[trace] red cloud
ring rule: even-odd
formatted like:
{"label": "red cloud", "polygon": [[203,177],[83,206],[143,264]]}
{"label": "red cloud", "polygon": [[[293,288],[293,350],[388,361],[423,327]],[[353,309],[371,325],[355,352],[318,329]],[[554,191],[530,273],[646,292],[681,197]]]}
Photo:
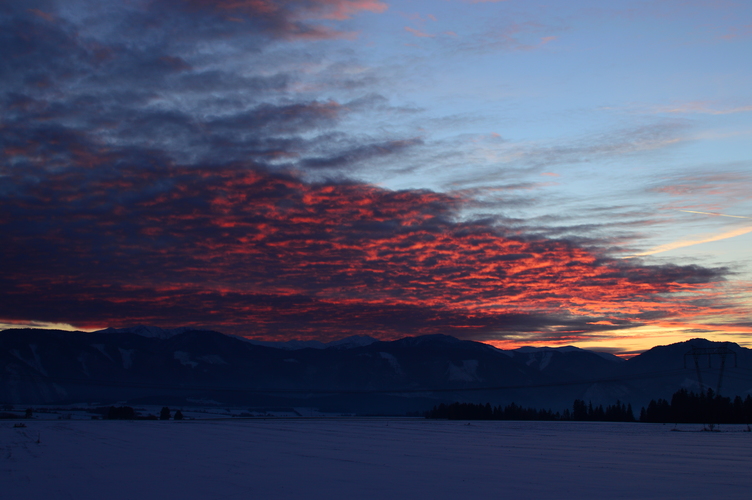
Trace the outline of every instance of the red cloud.
{"label": "red cloud", "polygon": [[352,33],[339,31],[327,26],[309,24],[314,20],[327,20],[344,21],[361,12],[383,13],[389,6],[379,0],[182,0],[182,3],[191,7],[231,16],[225,19],[235,22],[243,22],[243,15],[249,19],[261,20],[267,29],[279,36],[293,38],[325,38],[352,37]]}
{"label": "red cloud", "polygon": [[497,334],[511,331],[581,333],[598,328],[618,328],[641,323],[646,316],[690,317],[708,309],[692,303],[693,295],[708,289],[719,276],[715,271],[694,267],[649,267],[602,258],[598,253],[569,242],[512,236],[487,223],[454,220],[462,201],[446,194],[424,191],[392,191],[361,183],[307,183],[298,178],[236,166],[207,168],[172,167],[156,171],[133,168],[96,177],[88,170],[55,174],[43,181],[26,184],[19,195],[1,200],[0,212],[14,216],[0,218],[4,240],[0,317],[101,325],[148,323],[160,325],[200,324],[251,335],[335,336],[350,332],[389,336],[414,333]]}
{"label": "red cloud", "polygon": [[225,10],[229,10],[255,14],[270,14],[284,10],[293,11],[298,10],[306,13],[311,17],[344,20],[361,11],[367,11],[375,13],[381,13],[388,9],[388,5],[378,0],[268,0],[184,0],[186,3],[205,6]]}
{"label": "red cloud", "polygon": [[53,15],[43,11],[39,9],[28,9],[28,13],[29,12],[37,16],[46,20],[46,21],[53,22],[55,21],[55,17]]}
{"label": "red cloud", "polygon": [[406,26],[403,28],[417,37],[427,38],[431,38],[435,37],[435,35],[429,34],[413,28]]}

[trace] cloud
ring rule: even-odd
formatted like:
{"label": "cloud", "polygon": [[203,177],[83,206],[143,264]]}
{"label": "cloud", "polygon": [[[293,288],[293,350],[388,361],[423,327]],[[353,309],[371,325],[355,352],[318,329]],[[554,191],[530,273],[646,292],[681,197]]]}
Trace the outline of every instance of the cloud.
{"label": "cloud", "polygon": [[39,9],[28,9],[28,13],[29,12],[44,19],[49,22],[54,22],[56,17],[52,15]]}
{"label": "cloud", "polygon": [[32,329],[48,329],[70,331],[76,331],[79,329],[71,325],[63,323],[50,323],[21,320],[14,322],[0,322],[0,331],[8,329],[23,329],[27,328]]}
{"label": "cloud", "polygon": [[486,220],[459,221],[456,216],[462,201],[450,195],[421,190],[393,191],[354,181],[308,183],[293,175],[272,172],[247,165],[159,166],[147,165],[89,170],[83,166],[50,173],[38,168],[3,180],[0,227],[5,236],[1,266],[0,319],[67,323],[88,327],[134,323],[210,325],[224,331],[261,336],[308,336],[363,332],[387,338],[406,334],[435,333],[501,338],[505,335],[578,335],[643,323],[646,313],[665,318],[678,311],[705,310],[686,296],[714,286],[725,271],[694,266],[644,266],[615,261],[565,240],[531,239],[512,234]]}
{"label": "cloud", "polygon": [[724,35],[720,35],[719,37],[724,40],[734,40],[749,37],[752,33],[752,23],[747,25],[730,27]]}
{"label": "cloud", "polygon": [[344,170],[367,160],[384,157],[390,157],[395,155],[402,151],[410,149],[423,143],[422,139],[416,138],[411,139],[387,141],[379,143],[374,143],[360,144],[354,147],[336,152],[336,155],[314,157],[308,158],[300,162],[302,166],[312,169],[321,169],[323,168]]}
{"label": "cloud", "polygon": [[[314,50],[270,52],[261,49],[274,45],[259,27],[224,29],[224,20],[213,15],[221,11],[263,12],[289,20],[295,17],[293,7],[328,15],[380,9],[379,2],[194,2],[158,1],[145,4],[144,10],[104,2],[90,20],[67,13],[53,23],[23,8],[0,20],[0,39],[8,57],[0,67],[4,84],[0,97],[3,114],[1,147],[10,160],[1,167],[6,170],[44,164],[49,168],[62,167],[72,160],[85,161],[76,154],[90,155],[90,161],[107,161],[106,155],[91,155],[95,150],[132,151],[132,162],[145,151],[152,151],[162,162],[187,164],[208,161],[221,156],[224,161],[252,161],[257,164],[316,169],[335,168],[347,159],[349,171],[366,166],[369,158],[384,158],[391,151],[397,154],[420,142],[414,138],[383,134],[365,137],[337,131],[343,120],[373,111],[398,112],[376,95],[367,92],[374,80],[367,71],[353,72],[343,64],[318,64]],[[319,98],[315,93],[299,89],[319,87],[356,93],[350,102]]]}
{"label": "cloud", "polygon": [[[473,158],[474,168],[461,174],[453,173],[451,181],[451,188],[458,189],[515,178],[532,173],[543,174],[551,169],[567,165],[595,164],[669,148],[689,140],[686,134],[686,124],[669,121],[656,121],[658,122],[623,129],[548,142],[520,142],[504,141],[494,137],[479,140],[475,137],[469,139],[465,137],[455,138],[446,148],[458,155],[462,152]],[[436,158],[436,162],[449,163],[456,159],[452,156]],[[506,169],[500,170],[498,165],[504,165]],[[466,158],[462,158],[461,162],[467,162]]]}
{"label": "cloud", "polygon": [[436,35],[429,34],[419,30],[406,26],[405,25],[404,29],[415,36],[415,37],[424,38],[434,38],[435,36]]}
{"label": "cloud", "polygon": [[646,251],[633,254],[632,257],[652,255],[668,251],[711,242],[719,241],[743,235],[752,232],[752,226],[733,229],[729,231],[724,231],[720,233],[693,237],[683,239],[666,244],[660,245]]}
{"label": "cloud", "polygon": [[705,212],[686,210],[680,210],[680,211],[688,213],[692,213],[708,215],[727,217],[735,218],[752,219],[752,217],[742,216],[724,214],[711,212]]}
{"label": "cloud", "polygon": [[[536,22],[528,21],[511,22],[506,19],[495,19],[486,27],[458,38],[452,38],[447,43],[451,49],[460,51],[485,52],[501,50],[508,51],[530,51],[537,50],[557,39],[555,33],[563,30],[565,28],[545,25]],[[450,35],[457,36],[453,31]]]}
{"label": "cloud", "polygon": [[739,210],[732,208],[736,203],[743,207],[746,201],[752,199],[752,195],[748,188],[751,179],[746,165],[735,165],[712,165],[711,173],[700,171],[693,173],[682,173],[673,178],[664,179],[649,188],[650,191],[670,196],[672,203],[666,208],[680,210],[716,213]]}
{"label": "cloud", "polygon": [[160,8],[181,8],[186,11],[212,15],[218,19],[232,21],[240,24],[247,23],[252,27],[259,28],[275,37],[287,38],[318,39],[352,37],[354,33],[339,31],[329,26],[314,23],[319,20],[345,21],[362,12],[381,13],[387,11],[388,5],[378,0],[289,0],[284,2],[277,0],[159,0],[156,2]]}
{"label": "cloud", "polygon": [[653,108],[653,112],[658,113],[681,114],[699,114],[722,115],[748,112],[752,111],[752,105],[747,105],[731,107],[721,107],[715,106],[711,103],[706,101],[692,101],[677,104],[657,107]]}

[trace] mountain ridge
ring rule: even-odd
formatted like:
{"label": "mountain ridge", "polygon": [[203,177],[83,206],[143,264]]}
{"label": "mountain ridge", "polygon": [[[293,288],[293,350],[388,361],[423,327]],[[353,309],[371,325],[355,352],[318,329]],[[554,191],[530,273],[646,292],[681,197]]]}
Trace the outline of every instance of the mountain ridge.
{"label": "mountain ridge", "polygon": [[[576,348],[531,348],[506,351],[482,343],[438,335],[410,337],[387,342],[361,338],[362,344],[330,342],[327,348],[302,347],[294,349],[253,343],[218,332],[186,329],[181,332],[136,327],[136,332],[113,328],[91,333],[48,330],[7,330],[0,332],[0,372],[5,373],[0,391],[0,403],[31,404],[94,401],[165,401],[210,400],[229,404],[303,406],[352,413],[397,413],[425,410],[440,402],[462,401],[501,404],[515,403],[533,407],[563,409],[576,398],[609,405],[618,400],[631,403],[636,408],[657,397],[667,398],[681,387],[699,391],[700,386],[694,363],[683,364],[690,345],[722,345],[735,352],[739,367],[727,366],[724,387],[743,396],[752,392],[752,351],[734,344],[695,339],[667,346],[658,346],[624,362],[607,359],[599,353]],[[703,386],[712,387],[718,377],[719,363],[707,370],[704,364]]]}

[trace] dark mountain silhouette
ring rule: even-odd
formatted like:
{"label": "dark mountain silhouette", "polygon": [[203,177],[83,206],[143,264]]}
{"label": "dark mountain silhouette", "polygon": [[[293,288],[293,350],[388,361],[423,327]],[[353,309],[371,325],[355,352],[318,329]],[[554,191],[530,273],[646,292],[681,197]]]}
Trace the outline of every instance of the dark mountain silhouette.
{"label": "dark mountain silhouette", "polygon": [[[0,391],[0,403],[26,404],[94,402],[107,405],[119,402],[172,405],[207,403],[253,406],[315,407],[323,411],[378,414],[391,414],[426,410],[444,401],[507,405],[513,402],[528,407],[564,409],[575,399],[606,405],[621,400],[638,408],[657,398],[669,398],[678,388],[699,389],[693,358],[684,366],[685,353],[693,346],[722,345],[699,339],[652,349],[625,362],[604,354],[575,348],[525,348],[506,352],[481,343],[440,335],[412,337],[386,342],[360,337],[321,348],[259,345],[217,332],[181,329],[171,331],[139,326],[135,329],[107,330],[92,333],[26,329],[0,331],[0,372],[4,375]],[[738,355],[738,369],[728,358],[723,393],[746,396],[752,387],[752,351],[726,343]],[[706,358],[701,360],[705,384],[716,384],[720,359],[712,359],[708,370]]]}
{"label": "dark mountain silhouette", "polygon": [[[294,350],[306,348],[323,349],[331,347],[348,348],[368,345],[378,340],[369,336],[355,335],[327,343],[315,340],[307,341],[296,340],[274,342],[276,341],[261,341],[243,338],[244,337],[234,337],[252,344],[279,348],[289,350]],[[170,329],[164,329],[159,327],[144,325],[139,325],[131,327],[117,329],[113,328],[109,328],[93,333],[133,333],[143,336],[152,338],[167,339],[179,334],[196,329],[195,328],[185,327]]]}
{"label": "dark mountain silhouette", "polygon": [[[619,382],[599,385],[593,388],[593,392],[602,391],[613,393],[623,391],[628,394],[631,401],[639,403],[637,407],[647,405],[651,399],[661,398],[670,400],[675,391],[683,388],[695,392],[701,392],[694,359],[689,353],[694,348],[725,348],[736,353],[736,360],[732,354],[726,357],[721,389],[721,393],[731,397],[738,395],[744,397],[752,392],[752,350],[730,342],[712,342],[705,339],[692,339],[687,341],[664,346],[657,346],[633,358],[619,366],[614,372],[613,376]],[[720,375],[721,358],[719,354],[698,356],[698,362],[704,391],[708,388],[717,389]],[[621,401],[627,400],[625,395]]]}

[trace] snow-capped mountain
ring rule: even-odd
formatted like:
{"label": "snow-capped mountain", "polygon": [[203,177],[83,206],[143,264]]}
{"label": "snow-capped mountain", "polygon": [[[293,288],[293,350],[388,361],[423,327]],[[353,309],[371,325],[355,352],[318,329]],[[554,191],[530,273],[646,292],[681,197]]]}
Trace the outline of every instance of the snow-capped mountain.
{"label": "snow-capped mountain", "polygon": [[195,330],[195,328],[189,327],[183,327],[171,329],[164,329],[155,326],[137,325],[137,326],[122,328],[107,328],[93,333],[130,333],[149,338],[155,338],[164,340],[187,331]]}
{"label": "snow-capped mountain", "polygon": [[624,361],[622,358],[607,352],[587,350],[572,346],[550,347],[539,347],[526,346],[512,350],[511,352],[526,354],[537,353],[557,352],[562,353],[568,353],[584,351],[596,354],[604,359],[608,361],[619,363]]}
{"label": "snow-capped mountain", "polygon": [[[655,398],[668,398],[681,387],[696,390],[700,388],[694,363],[685,364],[687,352],[695,345],[712,346],[720,344],[699,340],[657,347],[627,361],[615,360],[597,353],[577,348],[525,348],[506,352],[484,344],[441,335],[410,337],[394,341],[377,341],[368,337],[356,337],[319,345],[278,346],[260,345],[216,332],[184,329],[168,330],[143,327],[109,329],[92,333],[26,329],[0,331],[0,403],[21,404],[130,401],[131,403],[178,404],[189,400],[246,405],[304,406],[339,412],[389,414],[428,410],[437,403],[457,401],[508,404],[557,409],[569,407],[575,398],[591,401],[595,404],[612,404],[618,399],[637,408]],[[744,396],[752,391],[752,351],[733,344],[721,344],[734,351],[738,359],[725,365],[724,393]],[[702,362],[704,387],[712,387],[720,377],[718,361],[708,370]]]}
{"label": "snow-capped mountain", "polygon": [[317,349],[326,349],[331,348],[350,349],[348,348],[367,346],[379,340],[369,336],[354,335],[341,339],[325,343],[316,340],[304,341],[299,340],[281,341],[263,341],[241,337],[236,337],[252,344],[289,350],[295,350],[308,348]]}

